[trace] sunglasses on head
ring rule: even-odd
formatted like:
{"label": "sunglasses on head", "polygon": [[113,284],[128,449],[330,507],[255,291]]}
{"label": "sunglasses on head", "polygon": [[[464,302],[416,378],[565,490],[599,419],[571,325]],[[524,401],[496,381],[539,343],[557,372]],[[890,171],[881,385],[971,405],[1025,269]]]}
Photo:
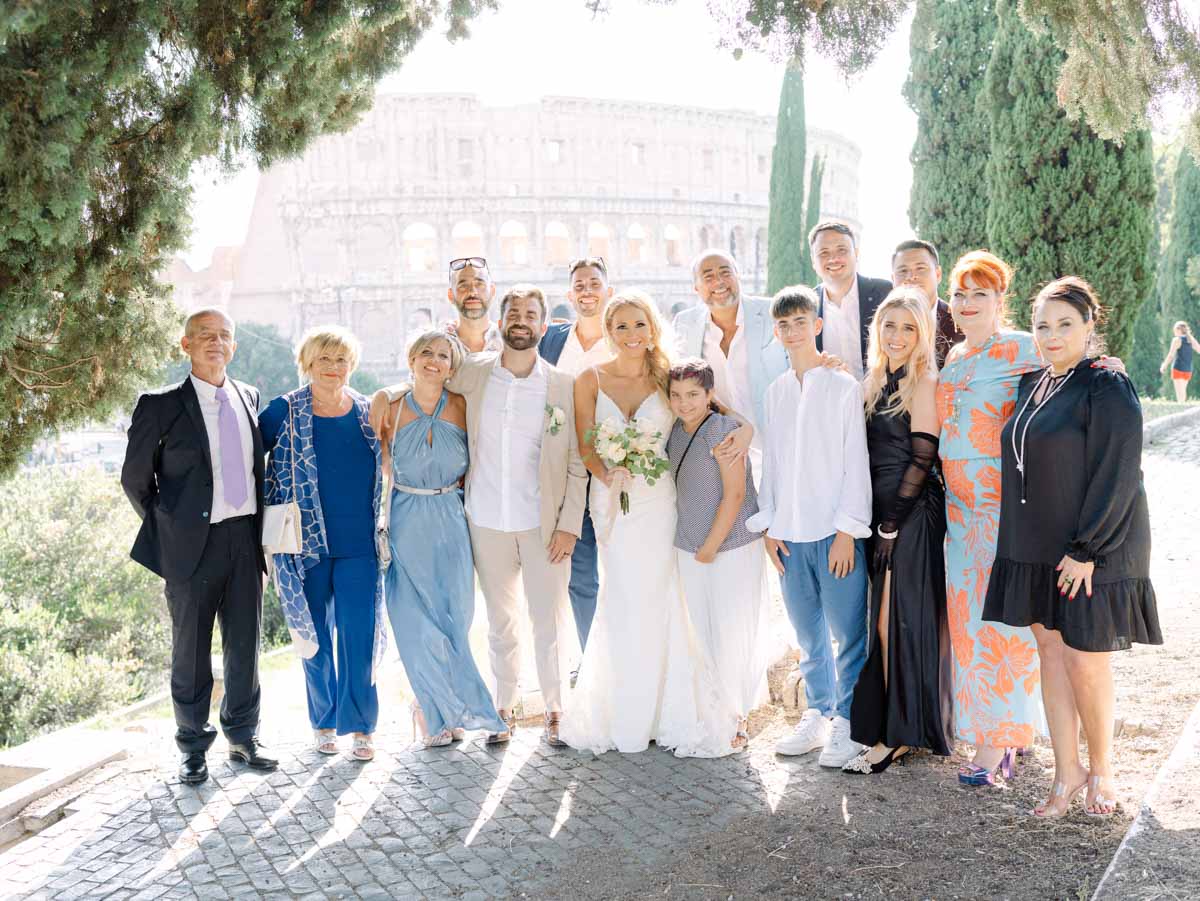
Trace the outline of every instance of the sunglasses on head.
{"label": "sunglasses on head", "polygon": [[465,257],[452,260],[449,265],[449,271],[454,272],[459,271],[469,266],[473,268],[483,269],[487,269],[488,265],[486,259],[482,257]]}
{"label": "sunglasses on head", "polygon": [[607,267],[604,258],[600,256],[592,256],[588,257],[578,258],[571,261],[568,267],[568,271],[569,275],[573,275],[575,271],[581,268],[586,267],[597,268],[607,279]]}

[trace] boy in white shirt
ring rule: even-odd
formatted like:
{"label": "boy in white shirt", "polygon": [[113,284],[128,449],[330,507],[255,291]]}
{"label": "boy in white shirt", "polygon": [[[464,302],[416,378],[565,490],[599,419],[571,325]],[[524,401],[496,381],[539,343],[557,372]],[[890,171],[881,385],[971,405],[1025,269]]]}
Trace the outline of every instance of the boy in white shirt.
{"label": "boy in white shirt", "polygon": [[[746,523],[751,531],[766,531],[766,550],[780,575],[785,606],[806,659],[801,664],[808,707],[795,731],[777,744],[776,753],[794,756],[822,748],[819,764],[839,768],[862,750],[850,737],[849,712],[854,686],[866,658],[867,574],[863,539],[870,537],[871,493],[862,389],[854,377],[843,371],[822,367],[815,340],[822,327],[816,294],[806,286],[785,287],[774,298],[771,310],[775,333],[787,351],[791,368],[771,383],[765,399],[764,470],[757,514]],[[834,657],[830,635],[839,645]]]}

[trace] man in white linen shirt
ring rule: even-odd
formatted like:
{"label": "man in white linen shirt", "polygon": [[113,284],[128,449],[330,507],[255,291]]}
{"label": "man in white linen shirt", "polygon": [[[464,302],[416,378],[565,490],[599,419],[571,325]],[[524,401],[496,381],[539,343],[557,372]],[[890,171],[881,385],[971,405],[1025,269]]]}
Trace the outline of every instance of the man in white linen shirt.
{"label": "man in white linen shirt", "polygon": [[[465,505],[475,565],[488,610],[490,658],[496,685],[496,708],[510,729],[487,737],[490,745],[509,741],[514,727],[520,665],[520,587],[532,622],[537,674],[546,710],[544,736],[550,744],[561,747],[562,684],[571,643],[566,608],[571,555],[581,530],[586,479],[574,429],[573,378],[540,359],[536,347],[546,328],[547,312],[544,292],[532,285],[516,285],[503,297],[500,310],[504,350],[499,354],[470,355],[446,387],[465,397],[470,464],[465,479]],[[381,423],[388,404],[406,388],[402,385],[379,390],[372,401],[371,424]]]}
{"label": "man in white linen shirt", "polygon": [[673,325],[683,356],[703,358],[712,366],[715,378],[715,392],[719,402],[743,416],[754,428],[749,452],[755,485],[760,482],[762,462],[762,428],[765,423],[763,405],[768,385],[788,368],[786,351],[775,337],[770,312],[771,300],[742,296],[738,265],[730,254],[720,249],[707,249],[696,257],[692,267],[694,288],[703,304],[680,312],[674,318]]}
{"label": "man in white linen shirt", "polygon": [[892,288],[891,282],[858,275],[857,242],[852,230],[842,222],[829,220],[820,222],[810,231],[808,238],[813,265],[822,281],[817,288],[818,314],[824,326],[817,336],[816,349],[839,357],[859,382],[864,379],[868,330],[876,309]]}
{"label": "man in white linen shirt", "polygon": [[[822,327],[813,290],[797,286],[778,293],[771,306],[775,330],[789,356],[792,368],[773,382],[767,392],[764,472],[757,513],[746,524],[751,531],[765,531],[767,554],[780,574],[784,603],[805,657],[801,664],[808,707],[795,731],[777,744],[775,752],[791,756],[821,749],[820,765],[840,768],[862,750],[850,737],[849,713],[854,686],[866,659],[867,577],[863,539],[869,538],[872,503],[862,388],[850,374],[822,366],[815,340]],[[831,635],[838,648],[833,655]]]}

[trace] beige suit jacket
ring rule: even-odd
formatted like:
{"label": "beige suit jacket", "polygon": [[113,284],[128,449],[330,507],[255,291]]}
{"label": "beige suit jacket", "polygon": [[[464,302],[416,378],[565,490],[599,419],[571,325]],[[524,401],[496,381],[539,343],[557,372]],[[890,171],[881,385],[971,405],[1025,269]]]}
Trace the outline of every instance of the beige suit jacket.
{"label": "beige suit jacket", "polygon": [[[547,405],[564,411],[565,423],[552,435],[547,414],[543,421],[543,433],[539,466],[540,530],[543,541],[548,544],[554,531],[561,530],[580,537],[586,498],[587,472],[580,457],[575,429],[573,377],[540,358],[537,363],[547,369]],[[500,365],[501,353],[470,354],[447,385],[448,390],[463,395],[467,406],[467,431],[470,460],[465,481],[465,495],[470,498],[473,481],[482,468],[476,466],[476,443],[487,384],[494,369]],[[389,400],[396,399],[408,385],[388,387]]]}

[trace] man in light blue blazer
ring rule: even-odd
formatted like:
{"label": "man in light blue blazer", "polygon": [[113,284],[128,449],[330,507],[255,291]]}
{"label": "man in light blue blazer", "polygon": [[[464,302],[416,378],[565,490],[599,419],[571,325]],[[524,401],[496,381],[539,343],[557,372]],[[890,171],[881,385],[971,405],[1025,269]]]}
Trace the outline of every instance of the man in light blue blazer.
{"label": "man in light blue blazer", "polygon": [[764,426],[764,401],[768,386],[789,367],[787,353],[774,335],[769,298],[742,297],[738,264],[730,254],[720,249],[707,249],[695,258],[692,268],[695,292],[703,303],[678,313],[672,321],[681,354],[703,358],[713,367],[716,378],[715,390],[718,400],[750,421],[755,430],[749,452],[756,484],[761,476],[761,433]]}

